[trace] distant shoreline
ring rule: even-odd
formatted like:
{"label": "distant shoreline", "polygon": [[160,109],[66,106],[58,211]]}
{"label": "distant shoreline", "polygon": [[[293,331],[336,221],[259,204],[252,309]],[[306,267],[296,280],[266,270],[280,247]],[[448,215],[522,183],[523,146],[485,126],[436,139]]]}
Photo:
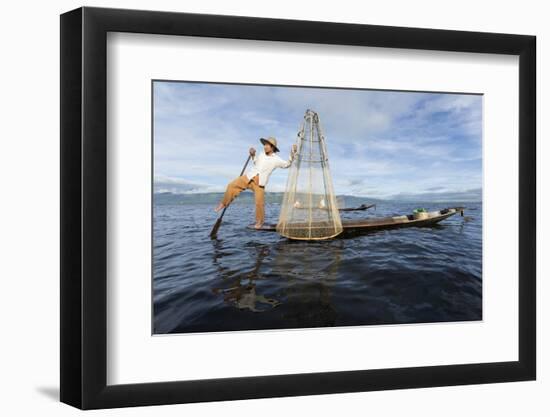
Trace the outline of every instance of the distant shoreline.
{"label": "distant shoreline", "polygon": [[[457,195],[452,193],[444,195],[433,195],[427,196],[422,194],[417,196],[407,195],[385,199],[363,196],[341,195],[337,196],[337,201],[343,201],[345,207],[357,206],[364,203],[389,203],[393,202],[410,203],[482,203],[482,199],[475,196],[475,192]],[[176,204],[180,205],[189,204],[214,204],[218,202],[224,194],[222,192],[204,193],[179,193],[163,192],[161,193],[154,193],[153,200],[155,204]],[[266,204],[280,204],[284,193],[280,192],[271,192],[265,194],[265,200]],[[252,192],[245,191],[235,200],[234,204],[254,204],[254,196]]]}

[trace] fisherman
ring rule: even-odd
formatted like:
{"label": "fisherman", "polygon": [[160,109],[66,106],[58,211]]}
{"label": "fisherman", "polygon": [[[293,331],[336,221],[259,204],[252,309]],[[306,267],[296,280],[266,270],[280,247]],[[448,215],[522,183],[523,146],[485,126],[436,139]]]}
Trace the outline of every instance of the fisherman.
{"label": "fisherman", "polygon": [[261,138],[260,141],[264,146],[264,152],[256,156],[256,149],[252,147],[248,149],[254,165],[246,174],[239,177],[229,183],[225,192],[224,196],[215,210],[217,212],[228,206],[238,194],[246,189],[250,189],[254,192],[255,198],[255,228],[258,229],[262,227],[264,222],[264,196],[265,186],[273,170],[277,168],[286,168],[290,167],[297,151],[297,145],[293,144],[289,159],[285,160],[275,154],[280,151],[277,146],[277,141],[273,136],[266,138]]}

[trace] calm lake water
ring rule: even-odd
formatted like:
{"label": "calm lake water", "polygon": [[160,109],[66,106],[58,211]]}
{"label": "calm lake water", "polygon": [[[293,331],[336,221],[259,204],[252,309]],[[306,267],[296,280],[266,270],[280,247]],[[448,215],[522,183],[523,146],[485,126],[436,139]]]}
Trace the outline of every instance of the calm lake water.
{"label": "calm lake water", "polygon": [[[423,207],[429,211],[462,205],[467,207],[464,218],[457,214],[432,227],[399,229],[325,241],[290,241],[274,233],[251,231],[245,227],[254,220],[254,205],[234,203],[227,211],[216,240],[211,240],[208,235],[217,217],[212,204],[154,204],[154,240],[153,293],[155,334],[263,329],[304,328],[314,327],[482,320],[482,204],[466,202],[434,203],[377,202],[376,210],[342,213],[342,219],[405,214],[410,214],[414,208]],[[266,222],[277,222],[280,205],[266,204]]]}

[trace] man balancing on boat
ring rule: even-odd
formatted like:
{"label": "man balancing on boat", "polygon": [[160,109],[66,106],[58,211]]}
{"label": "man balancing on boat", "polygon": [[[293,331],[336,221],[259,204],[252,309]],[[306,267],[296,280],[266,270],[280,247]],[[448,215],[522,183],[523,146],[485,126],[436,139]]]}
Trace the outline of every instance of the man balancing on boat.
{"label": "man balancing on boat", "polygon": [[264,195],[265,187],[272,172],[277,168],[286,168],[290,167],[294,159],[297,149],[297,145],[293,144],[290,154],[289,159],[285,160],[276,155],[279,151],[275,137],[260,138],[260,141],[264,146],[264,152],[256,156],[256,149],[252,147],[248,150],[254,165],[247,173],[236,178],[228,184],[223,198],[215,209],[218,212],[228,206],[234,199],[239,194],[246,189],[250,189],[254,192],[255,200],[255,228],[259,229],[263,226],[265,213],[264,206]]}

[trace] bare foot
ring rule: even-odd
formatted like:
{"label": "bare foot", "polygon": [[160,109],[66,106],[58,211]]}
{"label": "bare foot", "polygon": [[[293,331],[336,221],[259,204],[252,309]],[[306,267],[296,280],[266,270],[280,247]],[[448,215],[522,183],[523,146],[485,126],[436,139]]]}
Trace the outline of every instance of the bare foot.
{"label": "bare foot", "polygon": [[219,212],[221,210],[225,207],[222,203],[218,203],[220,204],[214,209],[215,212]]}
{"label": "bare foot", "polygon": [[256,223],[254,227],[256,228],[254,229],[261,229],[263,225],[263,223]]}

